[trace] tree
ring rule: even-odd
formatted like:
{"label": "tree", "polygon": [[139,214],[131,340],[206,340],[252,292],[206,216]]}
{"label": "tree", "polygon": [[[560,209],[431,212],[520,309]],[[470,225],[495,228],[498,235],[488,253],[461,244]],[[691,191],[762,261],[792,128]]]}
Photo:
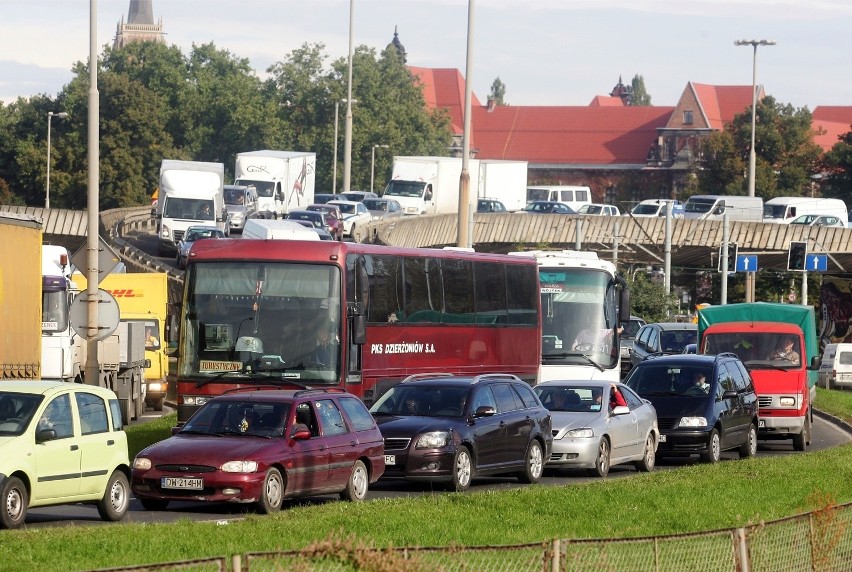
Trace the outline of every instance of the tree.
{"label": "tree", "polygon": [[640,316],[649,323],[664,321],[674,312],[678,305],[676,294],[667,294],[662,284],[652,281],[645,273],[635,272],[629,284],[631,304],[631,313]]}
{"label": "tree", "polygon": [[825,154],[823,162],[823,170],[826,174],[821,189],[824,196],[842,199],[848,205],[852,205],[852,130],[839,137],[839,141]]}
{"label": "tree", "polygon": [[493,101],[495,105],[506,105],[505,101],[504,101],[506,89],[505,85],[498,76],[492,83],[490,90],[489,99]]}
{"label": "tree", "polygon": [[631,95],[630,106],[651,106],[651,96],[647,91],[645,85],[643,75],[635,74],[631,81]]}
{"label": "tree", "polygon": [[[771,95],[758,102],[755,132],[756,165],[755,174],[755,187],[757,195],[767,199],[779,196],[802,196],[809,188],[811,177],[819,172],[820,149],[813,141],[811,126],[812,115],[806,108],[795,109],[791,106],[778,103]],[[723,133],[712,134],[702,147],[704,157],[699,174],[699,192],[718,194],[747,195],[748,190],[748,160],[751,142],[751,108],[735,116]]]}

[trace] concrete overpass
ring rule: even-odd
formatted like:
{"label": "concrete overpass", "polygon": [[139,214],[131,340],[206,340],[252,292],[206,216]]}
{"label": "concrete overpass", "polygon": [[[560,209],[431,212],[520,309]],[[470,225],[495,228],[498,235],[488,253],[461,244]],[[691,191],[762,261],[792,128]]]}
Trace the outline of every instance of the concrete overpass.
{"label": "concrete overpass", "polygon": [[[492,252],[508,252],[524,247],[575,248],[579,226],[582,248],[596,251],[602,257],[623,264],[663,264],[665,254],[665,219],[659,218],[547,215],[519,213],[478,213],[474,215],[472,237],[475,249]],[[757,254],[760,269],[786,270],[788,249],[790,241],[807,241],[809,253],[828,253],[828,272],[833,274],[852,273],[852,229],[837,227],[813,227],[756,222],[731,221],[729,242],[737,243],[740,254]],[[422,216],[372,223],[356,233],[356,240],[401,246],[422,247],[455,245],[457,238],[457,215]],[[674,268],[715,269],[723,233],[722,221],[707,221],[673,219],[671,229],[671,263]]]}
{"label": "concrete overpass", "polygon": [[[476,250],[501,253],[524,248],[575,248],[579,226],[581,237],[581,248],[596,251],[602,257],[623,264],[664,264],[665,220],[658,218],[651,218],[481,213],[474,214],[472,237]],[[809,252],[828,254],[828,274],[852,273],[852,229],[836,227],[815,227],[730,221],[730,241],[738,244],[740,254],[757,254],[760,269],[786,270],[788,245],[792,241],[808,241]],[[355,240],[391,245],[415,247],[439,247],[457,244],[457,217],[453,214],[406,217],[386,222],[371,223],[357,230]],[[715,269],[723,233],[722,222],[672,219],[671,262],[674,268]],[[177,279],[182,274],[137,251],[121,238],[128,231],[154,232],[149,207],[135,207],[101,212],[99,233],[109,239],[128,263],[171,273]],[[8,206],[0,206],[0,210],[29,215],[43,221],[45,242],[64,245],[73,251],[85,244],[88,228],[86,211]]]}

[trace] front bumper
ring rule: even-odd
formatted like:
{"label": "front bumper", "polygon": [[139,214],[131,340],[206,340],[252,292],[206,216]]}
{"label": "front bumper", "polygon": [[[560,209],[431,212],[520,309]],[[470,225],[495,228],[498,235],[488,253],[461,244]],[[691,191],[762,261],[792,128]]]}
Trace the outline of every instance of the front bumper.
{"label": "front bumper", "polygon": [[596,463],[598,452],[600,437],[580,438],[570,438],[554,439],[551,454],[546,464],[547,467],[566,468],[593,468]]}
{"label": "front bumper", "polygon": [[[386,458],[384,477],[392,477],[403,478],[414,481],[450,481],[453,477],[453,463],[455,456],[455,447],[438,450],[419,450],[411,454],[406,450],[385,450],[385,460]],[[387,463],[388,457],[393,457],[395,461],[393,465]]]}
{"label": "front bumper", "polygon": [[[134,470],[132,474],[132,490],[137,497],[173,501],[228,502],[250,503],[259,501],[261,495],[266,472],[246,473],[224,473],[220,471],[197,473],[176,473],[161,471],[154,468],[143,472]],[[161,477],[202,478],[204,486],[203,490],[171,489],[165,489],[161,487]]]}
{"label": "front bumper", "polygon": [[759,437],[766,439],[777,438],[785,438],[791,435],[796,435],[801,434],[804,429],[805,421],[805,416],[801,415],[797,416],[779,416],[765,415],[765,411],[761,410],[758,417],[759,428],[758,433]]}
{"label": "front bumper", "polygon": [[712,427],[709,427],[704,430],[681,430],[661,433],[660,440],[657,450],[658,454],[684,455],[706,453],[709,449],[709,438]]}

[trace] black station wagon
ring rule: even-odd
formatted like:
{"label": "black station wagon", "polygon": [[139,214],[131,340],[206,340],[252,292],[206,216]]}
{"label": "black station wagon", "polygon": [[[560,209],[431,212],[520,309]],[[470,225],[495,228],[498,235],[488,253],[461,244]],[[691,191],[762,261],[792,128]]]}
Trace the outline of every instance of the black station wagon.
{"label": "black station wagon", "polygon": [[450,483],[451,488],[458,491],[467,489],[475,476],[513,474],[526,483],[538,482],[551,452],[553,439],[550,413],[541,403],[529,385],[515,376],[506,374],[489,374],[472,377],[455,377],[447,374],[428,376],[413,376],[386,391],[370,409],[385,439],[385,476],[425,481],[442,481]]}

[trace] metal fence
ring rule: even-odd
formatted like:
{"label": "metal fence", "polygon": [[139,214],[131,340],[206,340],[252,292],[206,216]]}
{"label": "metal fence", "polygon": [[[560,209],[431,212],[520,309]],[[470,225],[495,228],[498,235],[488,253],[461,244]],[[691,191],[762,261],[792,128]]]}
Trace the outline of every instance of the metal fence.
{"label": "metal fence", "polygon": [[572,572],[576,571],[697,572],[844,572],[852,569],[852,502],[771,522],[733,529],[676,535],[626,539],[558,539],[544,543],[504,546],[483,546],[417,547],[377,549],[359,545],[351,540],[326,540],[301,550],[251,553],[226,557],[108,569],[112,571],[179,570],[230,572],[302,571],[323,572],[368,571],[377,572],[404,570],[408,572]]}

